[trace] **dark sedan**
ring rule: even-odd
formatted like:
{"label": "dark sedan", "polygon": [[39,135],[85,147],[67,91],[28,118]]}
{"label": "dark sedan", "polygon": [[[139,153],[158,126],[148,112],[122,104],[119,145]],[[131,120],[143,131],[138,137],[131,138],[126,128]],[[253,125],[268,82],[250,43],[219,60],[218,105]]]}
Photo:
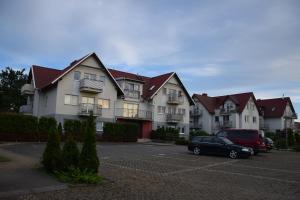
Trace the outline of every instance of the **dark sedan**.
{"label": "dark sedan", "polygon": [[229,156],[230,158],[234,159],[238,158],[243,157],[247,158],[253,154],[253,150],[251,150],[251,148],[241,146],[233,144],[231,141],[226,138],[211,137],[203,136],[197,136],[192,139],[188,146],[188,150],[193,152],[196,155],[202,154],[217,155]]}
{"label": "dark sedan", "polygon": [[272,139],[267,137],[265,137],[264,140],[267,150],[268,151],[272,150],[274,147],[274,143]]}

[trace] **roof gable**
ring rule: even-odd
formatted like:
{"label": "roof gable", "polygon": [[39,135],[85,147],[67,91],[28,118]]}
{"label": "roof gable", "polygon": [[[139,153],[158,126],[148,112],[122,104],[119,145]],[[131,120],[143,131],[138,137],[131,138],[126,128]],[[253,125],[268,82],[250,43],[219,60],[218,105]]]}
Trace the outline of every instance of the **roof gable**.
{"label": "roof gable", "polygon": [[283,116],[287,105],[289,104],[294,114],[295,112],[292,103],[289,97],[284,97],[282,98],[266,99],[260,100],[262,99],[257,100],[257,104],[258,104],[260,110],[264,117],[269,118],[279,118]]}
{"label": "roof gable", "polygon": [[79,65],[87,59],[92,56],[94,57],[100,66],[104,68],[105,71],[110,79],[115,85],[119,94],[122,95],[124,94],[122,90],[119,86],[115,80],[112,75],[103,64],[99,58],[95,53],[90,53],[83,57],[70,63],[71,64],[62,70],[44,67],[33,65],[31,71],[32,69],[33,78],[35,87],[39,89],[43,89],[52,85],[56,84],[56,82],[68,73],[77,66]]}
{"label": "roof gable", "polygon": [[222,105],[223,106],[226,100],[231,100],[237,107],[238,114],[239,113],[241,113],[244,109],[248,102],[251,97],[252,97],[255,103],[255,97],[253,93],[251,92],[247,92],[249,93],[242,93],[229,95],[212,97],[208,96],[206,95],[208,94],[195,94],[194,93],[193,98],[197,98],[201,104],[205,107],[210,114],[214,114],[215,113],[215,109],[219,109]]}

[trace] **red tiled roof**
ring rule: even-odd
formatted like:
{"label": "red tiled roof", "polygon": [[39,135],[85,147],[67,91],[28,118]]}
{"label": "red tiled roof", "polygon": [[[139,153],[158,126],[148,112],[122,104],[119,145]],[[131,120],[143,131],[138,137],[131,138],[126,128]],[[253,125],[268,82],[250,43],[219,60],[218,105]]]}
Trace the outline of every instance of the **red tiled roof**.
{"label": "red tiled roof", "polygon": [[289,97],[282,97],[284,98],[280,98],[257,100],[257,104],[259,107],[262,114],[263,112],[263,116],[267,118],[279,118],[283,116],[284,114],[284,112],[288,103],[290,103],[291,108],[293,111],[294,113],[294,109],[292,105],[291,101]]}
{"label": "red tiled roof", "polygon": [[224,103],[227,99],[229,99],[233,101],[236,105],[238,110],[236,110],[240,113],[243,111],[246,105],[250,98],[251,96],[255,102],[255,97],[253,93],[251,92],[247,92],[249,93],[243,93],[228,95],[212,97],[206,95],[208,94],[194,94],[193,97],[194,98],[198,99],[201,103],[207,110],[209,113],[214,114],[215,110],[215,109],[219,109]]}
{"label": "red tiled roof", "polygon": [[61,75],[62,71],[63,70],[61,70],[50,68],[34,65],[33,64],[32,68],[34,76],[35,87],[39,89],[41,89],[47,86],[60,75]]}
{"label": "red tiled roof", "polygon": [[156,93],[161,86],[170,78],[170,76],[174,74],[173,72],[157,76],[153,77],[140,76],[140,75],[135,74],[121,71],[112,69],[108,69],[115,79],[122,78],[144,83],[143,89],[143,93],[142,97],[147,100],[149,100],[152,96],[152,95]]}

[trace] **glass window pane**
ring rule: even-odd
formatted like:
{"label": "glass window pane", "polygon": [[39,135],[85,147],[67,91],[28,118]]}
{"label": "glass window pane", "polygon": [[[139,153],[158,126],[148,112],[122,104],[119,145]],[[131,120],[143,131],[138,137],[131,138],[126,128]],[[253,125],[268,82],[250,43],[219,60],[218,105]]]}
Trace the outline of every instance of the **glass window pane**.
{"label": "glass window pane", "polygon": [[96,80],[96,75],[95,74],[91,74],[90,77],[91,80]]}
{"label": "glass window pane", "polygon": [[84,77],[85,79],[89,79],[89,74],[88,73],[84,73]]}
{"label": "glass window pane", "polygon": [[78,96],[71,96],[71,104],[73,105],[77,105],[78,103]]}
{"label": "glass window pane", "polygon": [[80,80],[81,73],[79,71],[75,71],[74,74],[74,80]]}
{"label": "glass window pane", "polygon": [[69,95],[65,95],[64,103],[66,104],[70,104],[71,102],[71,96]]}

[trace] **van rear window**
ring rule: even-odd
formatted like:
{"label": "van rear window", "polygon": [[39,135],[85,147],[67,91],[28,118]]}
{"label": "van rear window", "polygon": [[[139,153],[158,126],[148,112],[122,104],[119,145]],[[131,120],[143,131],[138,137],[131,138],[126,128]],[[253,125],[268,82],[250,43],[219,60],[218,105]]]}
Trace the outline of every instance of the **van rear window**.
{"label": "van rear window", "polygon": [[230,131],[231,130],[227,131],[227,133],[230,139],[231,138],[235,138],[248,139],[252,139],[256,138],[257,134],[257,133],[254,129],[253,131],[249,130],[238,130]]}

